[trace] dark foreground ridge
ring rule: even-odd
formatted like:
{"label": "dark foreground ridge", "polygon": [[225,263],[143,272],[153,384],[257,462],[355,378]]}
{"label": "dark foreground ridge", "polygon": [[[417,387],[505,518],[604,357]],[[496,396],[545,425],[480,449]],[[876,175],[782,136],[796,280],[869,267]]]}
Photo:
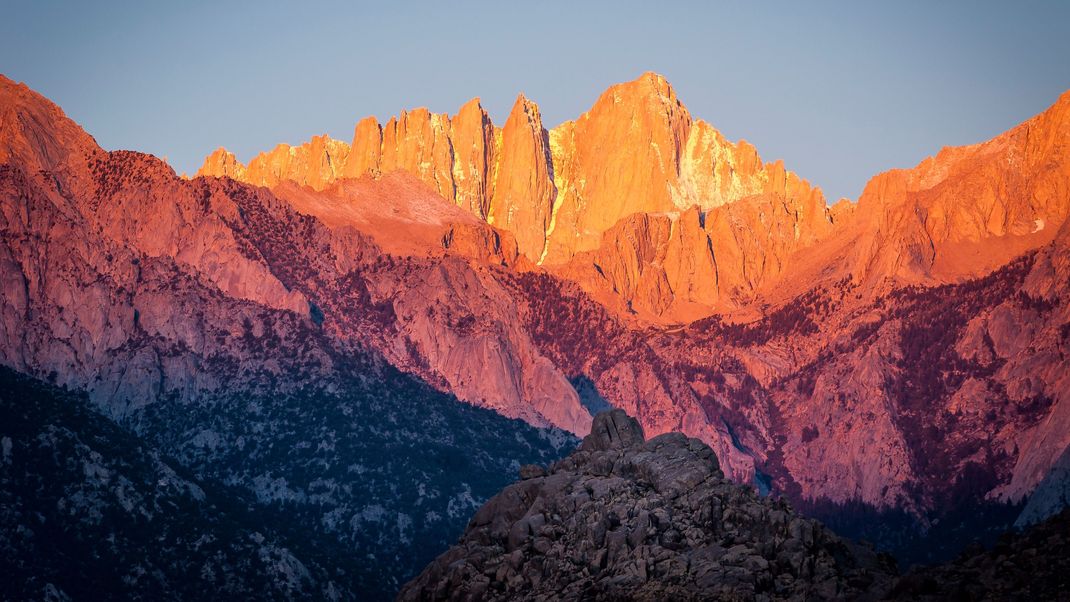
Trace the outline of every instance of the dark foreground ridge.
{"label": "dark foreground ridge", "polygon": [[458,544],[440,556],[400,592],[399,600],[518,600],[581,599],[685,600],[880,599],[890,592],[896,572],[894,561],[866,547],[841,538],[814,520],[798,516],[785,501],[759,497],[753,490],[725,479],[713,450],[701,441],[674,432],[646,441],[639,423],[619,409],[598,414],[590,433],[575,452],[546,469],[528,465],[520,470],[522,480],[507,487],[478,510]]}
{"label": "dark foreground ridge", "polygon": [[1003,535],[989,551],[979,547],[968,548],[955,560],[945,564],[913,570],[899,580],[893,591],[894,599],[929,601],[955,600],[974,601],[999,601],[1070,600],[1070,509],[1064,509],[1059,513],[1021,533],[1011,532]]}
{"label": "dark foreground ridge", "polygon": [[[402,585],[458,537],[476,507],[507,484],[516,466],[559,458],[576,440],[459,403],[396,372],[383,371],[366,386],[355,380],[342,381],[335,393],[315,390],[258,394],[240,391],[187,403],[158,401],[137,415],[137,432],[99,413],[82,391],[63,389],[0,366],[0,601],[43,600],[390,600]],[[204,432],[213,433],[214,443],[205,445]],[[265,487],[265,483],[286,483],[282,489]]]}

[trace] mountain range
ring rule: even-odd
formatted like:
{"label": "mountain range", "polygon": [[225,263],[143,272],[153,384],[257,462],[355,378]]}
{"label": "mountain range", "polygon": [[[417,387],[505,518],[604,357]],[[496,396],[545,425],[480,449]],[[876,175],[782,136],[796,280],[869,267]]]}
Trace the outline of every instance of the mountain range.
{"label": "mountain range", "polygon": [[[866,536],[908,560],[935,560],[958,552],[932,544],[1009,526],[1035,490],[1065,492],[1065,452],[1070,444],[1070,224],[1070,92],[1041,114],[983,144],[945,149],[915,167],[877,174],[857,201],[829,205],[818,187],[690,114],[665,78],[651,73],[607,89],[586,114],[548,130],[535,103],[521,95],[500,128],[475,98],[452,116],[415,108],[381,124],[371,117],[357,122],[351,143],[318,136],[299,146],[280,145],[244,164],[223,148],[210,154],[194,178],[184,178],[150,154],[104,150],[56,106],[24,85],[0,77],[0,364],[52,386],[83,392],[89,406],[189,474],[190,483],[219,483],[244,503],[291,511],[315,536],[371,555],[361,569],[308,562],[310,591],[394,591],[457,536],[469,515],[524,463],[551,461],[589,432],[597,410],[623,408],[652,436],[677,430],[711,447],[726,477],[783,497],[846,534]],[[1022,521],[1038,521],[1056,512],[1065,496],[1039,495]]]}
{"label": "mountain range", "polygon": [[[626,408],[657,433],[675,428],[710,442],[742,480],[764,469],[782,490],[807,498],[925,511],[941,504],[932,497],[974,468],[989,473],[982,497],[1016,501],[1029,494],[1067,446],[1065,354],[1067,213],[1070,209],[1070,92],[1041,114],[990,141],[969,147],[947,148],[912,169],[888,171],[872,179],[856,204],[844,201],[829,207],[819,190],[778,163],[764,163],[747,142],[730,143],[708,123],[692,118],[664,77],[651,73],[610,88],[578,119],[545,131],[536,105],[521,94],[503,127],[495,127],[475,98],[452,116],[415,109],[380,126],[373,117],[358,122],[351,145],[320,136],[299,147],[280,145],[242,165],[223,148],[208,156],[198,175],[228,177],[271,188],[300,211],[338,225],[373,231],[384,240],[403,238],[380,223],[388,212],[413,230],[441,211],[462,210],[427,239],[425,254],[450,253],[508,266],[522,280],[543,282],[574,300],[545,303],[546,293],[527,294],[517,302],[568,315],[567,306],[588,304],[596,314],[583,337],[599,341],[591,349],[563,343],[578,320],[540,315],[531,327],[537,347],[565,377],[588,379],[611,405]],[[437,350],[421,349],[429,364],[463,400],[502,399],[498,378],[486,378],[470,394],[459,380],[473,371],[453,365]],[[395,188],[402,177],[414,177],[445,202],[436,211],[414,202],[398,209],[380,198],[405,196]],[[543,414],[549,422],[582,435],[587,423]],[[616,345],[643,349],[651,361],[614,350]],[[460,226],[494,233],[456,235]],[[513,377],[527,372],[522,364],[506,368]]]}

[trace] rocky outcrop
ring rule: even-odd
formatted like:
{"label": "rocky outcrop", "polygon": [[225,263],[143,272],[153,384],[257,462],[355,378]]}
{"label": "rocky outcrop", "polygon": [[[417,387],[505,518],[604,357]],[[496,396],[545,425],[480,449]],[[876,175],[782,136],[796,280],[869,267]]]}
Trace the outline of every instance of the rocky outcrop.
{"label": "rocky outcrop", "polygon": [[543,126],[538,106],[520,94],[501,132],[500,160],[495,169],[494,193],[487,216],[489,222],[516,235],[521,252],[534,261],[541,260],[546,249],[548,232],[557,194],[548,135]]}
{"label": "rocky outcrop", "polygon": [[497,166],[498,142],[496,129],[477,97],[463,105],[451,122],[452,169],[454,192],[453,197],[446,195],[446,199],[451,199],[460,207],[478,218],[487,220],[490,213],[490,201],[495,184],[494,176]]}
{"label": "rocky outcrop", "polygon": [[450,139],[450,120],[446,114],[431,113],[425,108],[418,108],[411,111],[404,111],[397,117],[392,117],[383,127],[383,150],[379,170],[385,174],[397,170],[406,170],[425,182],[441,196],[447,199],[454,199],[453,166],[453,151]]}
{"label": "rocky outcrop", "polygon": [[347,178],[358,178],[364,175],[370,175],[377,176],[381,173],[379,169],[382,159],[382,147],[383,135],[382,128],[375,117],[369,116],[358,122],[355,128],[349,155],[343,168],[342,177]]}
{"label": "rocky outcrop", "polygon": [[701,441],[670,432],[645,442],[641,425],[618,409],[597,415],[591,432],[573,454],[545,469],[532,466],[521,469],[522,480],[504,489],[476,512],[460,542],[433,562],[400,592],[398,600],[453,600],[623,599],[642,600],[858,599],[877,596],[889,586],[895,564],[865,548],[841,539],[814,521],[797,516],[784,502],[761,497],[724,479],[714,452]]}
{"label": "rocky outcrop", "polygon": [[245,170],[243,181],[260,186],[272,187],[283,181],[291,181],[316,189],[321,189],[334,180],[341,174],[350,149],[346,143],[334,140],[325,135],[315,136],[307,143],[297,146],[281,144],[271,151],[254,157]]}
{"label": "rocky outcrop", "polygon": [[234,154],[221,147],[209,154],[197,172],[196,176],[225,177],[261,186],[273,187],[283,182],[292,182],[320,190],[344,175],[351,147],[344,142],[335,140],[326,135],[320,135],[301,145],[280,144],[270,151],[258,154],[246,166],[237,160]]}
{"label": "rocky outcrop", "polygon": [[228,177],[235,180],[244,181],[246,177],[246,167],[238,161],[235,155],[224,148],[220,147],[207,156],[202,165],[197,172],[197,175],[213,177]]}

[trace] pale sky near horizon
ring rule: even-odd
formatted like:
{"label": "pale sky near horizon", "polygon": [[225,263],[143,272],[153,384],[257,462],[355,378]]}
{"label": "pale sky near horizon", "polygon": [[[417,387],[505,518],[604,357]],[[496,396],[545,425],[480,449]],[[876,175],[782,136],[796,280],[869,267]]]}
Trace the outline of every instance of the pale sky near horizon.
{"label": "pale sky near horizon", "polygon": [[766,161],[783,159],[787,167],[824,189],[830,202],[842,196],[856,199],[869,177],[892,167],[910,167],[945,146],[981,142],[1049,107],[1070,85],[1070,2],[895,2],[882,6],[861,2],[661,3],[616,2],[300,3],[262,2],[165,3],[147,2],[70,2],[3,0],[0,4],[0,73],[25,83],[55,101],[107,149],[134,149],[167,158],[177,171],[193,173],[209,151],[224,145],[244,161],[282,141],[296,145],[321,132],[349,142],[355,122],[368,114],[384,119],[405,109],[421,106],[452,114],[468,99],[479,95],[495,123],[501,125],[520,90],[539,104],[547,128],[587,111],[605,87],[651,70],[665,75],[693,116],[710,122],[732,140],[751,140]]}

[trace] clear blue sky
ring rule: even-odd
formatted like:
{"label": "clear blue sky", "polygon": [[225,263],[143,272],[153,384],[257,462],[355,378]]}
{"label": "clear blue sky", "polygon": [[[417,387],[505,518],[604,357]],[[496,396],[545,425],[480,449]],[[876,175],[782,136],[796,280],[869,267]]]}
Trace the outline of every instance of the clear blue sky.
{"label": "clear blue sky", "polygon": [[3,1],[0,5],[0,71],[54,99],[107,149],[133,148],[167,158],[178,171],[194,171],[205,154],[222,144],[245,160],[279,142],[297,143],[323,131],[348,142],[357,119],[370,113],[383,118],[417,105],[452,114],[467,99],[479,95],[496,123],[502,124],[519,90],[538,102],[548,127],[580,115],[607,86],[651,70],[665,74],[693,115],[707,120],[732,139],[747,138],[767,160],[782,158],[789,168],[824,188],[829,199],[858,196],[867,178],[888,168],[910,166],[941,147],[982,141],[1047,108],[1070,84],[1070,2],[891,2],[879,7],[869,2],[654,3],[604,2],[451,3],[215,2],[211,3]]}

